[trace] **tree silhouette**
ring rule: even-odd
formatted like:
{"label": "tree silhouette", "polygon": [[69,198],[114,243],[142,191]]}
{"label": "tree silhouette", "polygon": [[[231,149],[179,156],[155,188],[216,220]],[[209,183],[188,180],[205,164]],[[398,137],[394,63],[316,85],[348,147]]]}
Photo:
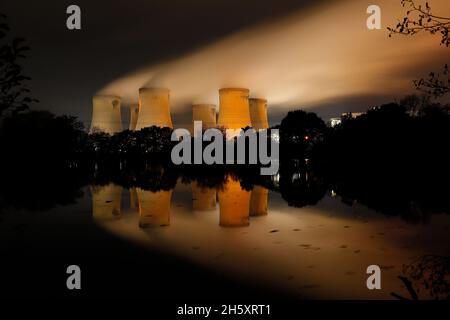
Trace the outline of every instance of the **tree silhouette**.
{"label": "tree silhouette", "polygon": [[416,88],[417,89],[429,95],[436,97],[440,97],[450,92],[450,73],[447,63],[444,67],[442,72],[440,73],[431,72],[427,78],[422,78],[418,80],[414,80],[413,82]]}
{"label": "tree silhouette", "polygon": [[449,32],[450,26],[450,17],[443,17],[433,14],[430,6],[428,2],[424,6],[420,4],[416,4],[414,0],[401,0],[402,7],[409,7],[405,17],[394,27],[388,27],[390,38],[393,34],[408,35],[414,35],[423,32],[427,32],[433,35],[440,33],[442,37],[441,40],[441,45],[449,46],[450,44]]}
{"label": "tree silhouette", "polygon": [[[428,2],[426,2],[425,7],[418,5],[412,0],[400,0],[403,7],[408,6],[408,10],[405,17],[394,27],[388,27],[389,37],[392,37],[393,34],[408,35],[414,35],[424,31],[434,35],[440,32],[441,36],[440,44],[449,47],[450,43],[449,31],[450,29],[450,17],[444,17],[433,14],[430,6]],[[415,88],[424,93],[436,97],[440,97],[450,92],[450,74],[447,63],[441,73],[430,72],[428,78],[423,78],[413,81]]]}
{"label": "tree silhouette", "polygon": [[324,121],[314,113],[301,110],[295,110],[290,112],[282,119],[280,126],[280,145],[282,154],[300,158],[305,157],[309,157],[314,147],[322,142],[324,138],[327,129]]}
{"label": "tree silhouette", "polygon": [[38,101],[26,95],[29,91],[24,83],[31,78],[23,76],[23,69],[19,62],[20,59],[25,58],[24,52],[28,51],[29,47],[23,45],[24,39],[20,38],[13,38],[10,40],[8,36],[9,28],[6,22],[6,16],[0,13],[0,99],[0,119],[6,111],[11,111],[13,114],[24,110],[28,109],[30,103]]}
{"label": "tree silhouette", "polygon": [[4,118],[0,130],[0,143],[2,155],[2,160],[16,165],[26,163],[30,163],[42,165],[42,163],[63,164],[72,159],[83,150],[86,137],[82,123],[77,121],[76,117],[68,116],[57,116],[50,112],[46,111],[26,111],[15,115]]}
{"label": "tree silhouette", "polygon": [[404,107],[411,116],[417,116],[424,108],[430,104],[430,96],[428,95],[420,95],[411,94],[413,95],[408,95],[403,98],[399,101],[400,106]]}

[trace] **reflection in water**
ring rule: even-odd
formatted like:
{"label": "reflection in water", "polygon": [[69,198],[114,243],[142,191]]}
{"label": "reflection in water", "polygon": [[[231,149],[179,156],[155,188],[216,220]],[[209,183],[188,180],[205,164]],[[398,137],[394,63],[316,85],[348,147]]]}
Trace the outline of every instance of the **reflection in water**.
{"label": "reflection in water", "polygon": [[239,180],[230,176],[229,175],[223,187],[218,193],[220,209],[220,226],[227,227],[249,226],[249,220],[250,198],[251,192],[243,189]]}
{"label": "reflection in water", "polygon": [[120,218],[121,214],[121,197],[123,188],[111,183],[104,186],[91,186],[92,202],[92,213],[94,218],[100,220],[107,220]]}
{"label": "reflection in water", "polygon": [[250,216],[260,216],[267,215],[268,199],[268,189],[260,186],[254,186],[254,187],[251,194],[250,207]]}
{"label": "reflection in water", "polygon": [[170,225],[170,209],[171,203],[172,190],[168,191],[161,190],[156,192],[148,191],[138,188],[136,188],[139,207],[139,216],[140,214],[139,226],[142,228],[153,227],[166,226]]}
{"label": "reflection in water", "polygon": [[[442,300],[450,300],[450,256],[425,255],[410,264],[403,266],[403,275],[399,276],[412,300],[426,299],[428,298]],[[409,299],[393,292],[393,296],[400,299]]]}
{"label": "reflection in water", "polygon": [[315,205],[321,200],[323,199],[327,191],[327,185],[324,178],[307,165],[304,165],[300,159],[294,159],[289,162],[285,163],[283,167],[280,168],[280,174],[274,177],[273,183],[278,189],[282,196],[290,206],[301,207]]}
{"label": "reflection in water", "polygon": [[139,202],[138,198],[137,191],[136,187],[132,187],[129,189],[130,197],[130,208],[133,209],[138,209],[139,207]]}
{"label": "reflection in water", "polygon": [[[411,264],[419,256],[435,253],[444,256],[448,251],[450,220],[448,215],[436,215],[427,226],[416,226],[405,223],[401,216],[393,217],[381,215],[357,202],[353,202],[350,208],[336,191],[331,197],[326,192],[323,199],[319,200],[323,192],[322,181],[311,174],[286,175],[277,180],[253,182],[234,175],[223,175],[215,179],[189,176],[178,179],[173,178],[170,185],[156,173],[138,182],[132,178],[124,186],[130,191],[130,208],[137,207],[128,214],[125,207],[121,216],[121,187],[113,184],[91,187],[94,218],[99,220],[100,225],[115,234],[196,262],[239,279],[244,279],[272,287],[279,287],[299,297],[351,299],[360,298],[414,298],[415,293],[419,299],[430,298],[448,298],[448,260],[430,259]],[[367,290],[365,283],[367,279],[366,267],[375,263],[382,269],[383,281],[382,290]],[[406,290],[408,281],[411,285],[412,290]],[[402,266],[409,263],[410,267],[402,270]],[[251,226],[245,229],[235,228],[240,226]],[[215,201],[218,194],[219,208]],[[197,211],[207,214],[191,214]],[[447,273],[441,272],[446,265]]]}
{"label": "reflection in water", "polygon": [[199,185],[199,182],[193,182],[192,185],[193,210],[198,211],[203,211],[214,210],[216,207],[216,202],[217,192],[215,188],[211,188]]}
{"label": "reflection in water", "polygon": [[[215,187],[209,187],[202,185],[196,181],[191,182],[192,194],[192,207],[194,211],[214,211],[216,208],[217,197],[219,198],[220,208],[220,214],[219,225],[223,227],[233,227],[246,226],[250,225],[249,216],[263,216],[268,214],[268,196],[269,190],[261,186],[255,185],[252,191],[248,191],[242,187],[240,181],[236,178],[228,175],[218,193]],[[143,228],[151,227],[170,226],[170,214],[172,195],[172,190],[165,190],[153,191],[147,190],[137,187],[129,187],[129,194],[130,197],[129,204],[131,210],[137,209],[139,216],[139,226]],[[93,203],[92,211],[94,219],[101,220],[116,219],[121,217],[121,207],[122,187],[112,183],[104,186],[91,186]]]}
{"label": "reflection in water", "polygon": [[[49,208],[59,203],[68,207],[48,211],[48,217],[59,221],[61,210],[78,213],[91,212],[98,225],[115,235],[196,263],[240,281],[249,281],[273,288],[280,288],[296,297],[346,299],[369,298],[448,299],[450,288],[449,268],[450,218],[448,187],[425,185],[415,193],[410,193],[408,186],[401,187],[391,179],[375,184],[372,180],[331,183],[320,175],[297,167],[287,170],[285,165],[279,176],[265,179],[246,172],[239,172],[238,178],[227,176],[227,171],[211,172],[178,172],[170,168],[135,167],[119,171],[119,166],[103,167],[95,175],[84,177],[78,173],[57,175],[71,178],[66,185],[52,173],[50,179],[30,179],[30,185],[20,179],[13,184],[4,183],[0,195],[0,205],[18,206],[21,211],[30,211],[33,223],[41,224],[38,229],[47,225],[51,219],[40,219],[32,210]],[[367,279],[366,268],[372,264],[378,264],[382,271],[382,290],[368,290],[365,284]],[[25,221],[22,214],[10,214],[11,225]],[[219,206],[214,206],[215,190],[219,190]],[[250,225],[248,228],[229,228],[221,226]],[[44,181],[43,185],[36,186],[35,181]],[[199,213],[204,207],[212,210]],[[89,187],[78,190],[77,185]],[[266,213],[264,217],[254,216]],[[64,225],[68,224],[64,215]]]}

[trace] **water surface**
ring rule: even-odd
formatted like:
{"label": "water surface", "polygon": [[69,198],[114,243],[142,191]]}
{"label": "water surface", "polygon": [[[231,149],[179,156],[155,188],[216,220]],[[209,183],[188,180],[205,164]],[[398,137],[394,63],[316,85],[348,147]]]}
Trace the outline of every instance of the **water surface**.
{"label": "water surface", "polygon": [[[436,264],[419,264],[429,257],[436,261],[447,261],[450,247],[450,216],[446,214],[436,214],[414,224],[398,216],[383,215],[355,201],[350,205],[346,203],[333,191],[329,191],[316,205],[310,205],[299,208],[289,206],[279,193],[261,186],[243,187],[238,179],[229,175],[221,186],[207,187],[195,181],[188,182],[178,179],[175,187],[152,191],[136,187],[126,188],[113,184],[90,186],[81,201],[92,201],[92,217],[96,223],[113,235],[155,250],[159,250],[195,263],[242,282],[279,290],[298,298],[337,299],[394,299],[393,293],[411,299],[411,294],[399,276],[409,276],[420,299],[431,299],[430,290],[425,288],[423,281],[433,274]],[[368,290],[366,284],[367,275],[366,268],[374,264],[380,266],[382,273],[382,290]],[[443,292],[439,298],[448,297],[448,293]],[[421,266],[422,273],[417,273],[417,265]],[[443,277],[449,282],[448,274]]]}

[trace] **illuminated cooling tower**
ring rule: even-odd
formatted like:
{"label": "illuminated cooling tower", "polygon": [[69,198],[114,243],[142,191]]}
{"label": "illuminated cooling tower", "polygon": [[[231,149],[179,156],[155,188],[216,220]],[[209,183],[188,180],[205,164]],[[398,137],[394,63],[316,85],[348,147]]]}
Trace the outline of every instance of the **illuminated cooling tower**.
{"label": "illuminated cooling tower", "polygon": [[216,109],[215,105],[211,104],[195,104],[197,105],[193,105],[193,122],[196,121],[202,121],[203,128],[207,129],[216,127]]}
{"label": "illuminated cooling tower", "polygon": [[170,204],[171,200],[172,190],[168,191],[164,191],[162,190],[157,192],[147,191],[137,188],[137,193],[139,205],[139,216],[140,214],[139,226],[142,228],[153,227],[168,226],[170,223]]}
{"label": "illuminated cooling tower", "polygon": [[250,216],[260,216],[267,215],[268,199],[268,189],[260,186],[254,186],[254,187],[251,194],[250,205]]}
{"label": "illuminated cooling tower", "polygon": [[109,134],[113,134],[122,131],[121,108],[121,98],[117,96],[102,95],[98,95],[93,97],[92,104],[93,102],[93,110],[91,128],[90,133],[94,132],[97,130],[102,131]]}
{"label": "illuminated cooling tower", "polygon": [[129,130],[134,131],[136,128],[138,119],[139,111],[139,105],[137,104],[134,104],[130,105],[130,119]]}
{"label": "illuminated cooling tower", "polygon": [[263,99],[250,98],[249,101],[250,114],[252,125],[255,130],[267,129],[269,126],[267,114],[267,100]]}
{"label": "illuminated cooling tower", "polygon": [[116,219],[121,217],[121,198],[123,187],[111,184],[104,186],[91,186],[92,204],[92,212],[94,219],[101,220],[109,220]]}
{"label": "illuminated cooling tower", "polygon": [[218,194],[219,198],[220,212],[220,226],[229,227],[249,226],[249,214],[250,196],[250,192],[242,189],[239,181],[232,178],[228,177],[223,190],[220,190]]}
{"label": "illuminated cooling tower", "polygon": [[214,210],[216,207],[216,189],[199,186],[195,181],[192,185],[193,208],[193,210],[201,211]]}
{"label": "illuminated cooling tower", "polygon": [[220,103],[218,121],[218,126],[227,128],[232,129],[237,129],[244,128],[251,125],[251,121],[249,107],[249,90],[241,88],[223,88],[219,90],[219,99]]}
{"label": "illuminated cooling tower", "polygon": [[143,128],[153,126],[173,128],[170,112],[169,101],[169,90],[161,88],[139,88],[139,113],[136,128],[136,130],[140,130]]}

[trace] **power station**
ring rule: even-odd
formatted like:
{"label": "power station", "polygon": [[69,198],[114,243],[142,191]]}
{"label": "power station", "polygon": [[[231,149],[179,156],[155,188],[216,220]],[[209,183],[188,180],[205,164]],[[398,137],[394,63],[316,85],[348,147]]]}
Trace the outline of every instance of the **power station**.
{"label": "power station", "polygon": [[204,129],[215,128],[216,126],[216,106],[213,104],[194,104],[192,107],[192,114],[193,122],[198,121],[202,121],[203,130]]}
{"label": "power station", "polygon": [[140,130],[146,127],[154,126],[161,127],[168,127],[173,128],[170,111],[169,100],[169,90],[164,88],[139,88],[139,113],[135,130]]}
{"label": "power station", "polygon": [[132,131],[136,130],[137,123],[139,114],[139,104],[131,104],[130,107],[130,120],[129,127],[128,129]]}
{"label": "power station", "polygon": [[[267,100],[258,98],[249,98],[250,89],[242,88],[223,88],[219,90],[219,111],[217,115],[216,110],[216,105],[212,104],[192,104],[192,117],[193,121],[202,121],[203,129],[215,128],[217,127],[235,130],[247,127],[252,127],[256,130],[267,129],[269,126],[267,112]],[[139,130],[152,126],[173,128],[172,118],[170,111],[170,93],[169,89],[163,88],[149,88],[145,87],[139,89],[139,102],[129,106],[130,118],[128,129],[132,131]],[[121,102],[121,97],[113,95],[95,95],[92,100],[93,113],[90,132],[102,131],[109,134],[114,134],[122,131]]]}
{"label": "power station", "polygon": [[90,132],[102,131],[109,134],[113,134],[122,131],[121,108],[121,98],[117,96],[109,95],[97,95],[93,97],[92,102],[93,107],[92,120]]}
{"label": "power station", "polygon": [[223,88],[219,90],[219,104],[218,126],[223,127],[229,129],[239,129],[252,126],[250,115],[249,104],[249,90],[244,88]]}
{"label": "power station", "polygon": [[268,119],[267,114],[267,99],[251,98],[250,97],[249,102],[250,116],[252,124],[252,127],[256,130],[268,129],[269,127]]}

